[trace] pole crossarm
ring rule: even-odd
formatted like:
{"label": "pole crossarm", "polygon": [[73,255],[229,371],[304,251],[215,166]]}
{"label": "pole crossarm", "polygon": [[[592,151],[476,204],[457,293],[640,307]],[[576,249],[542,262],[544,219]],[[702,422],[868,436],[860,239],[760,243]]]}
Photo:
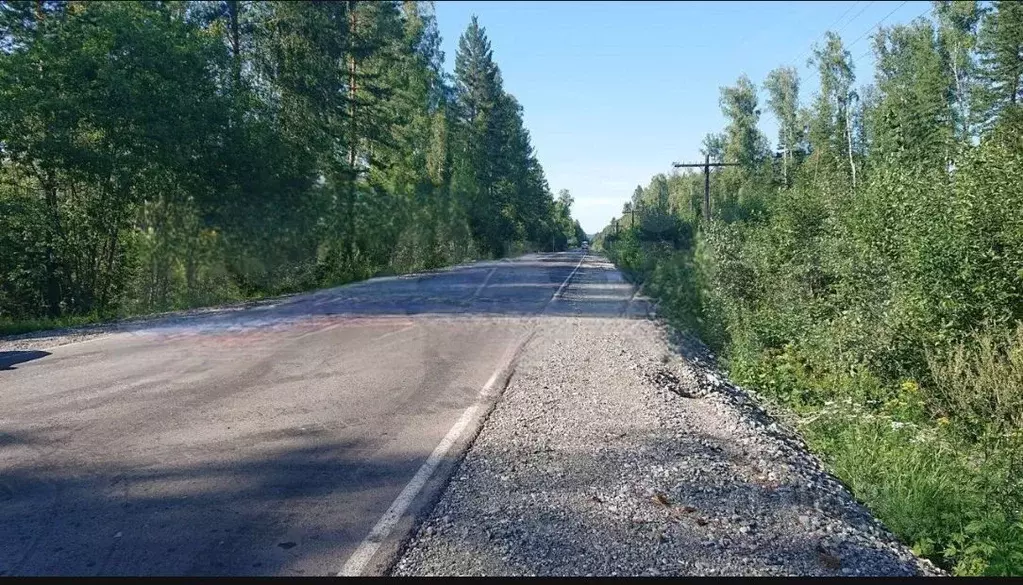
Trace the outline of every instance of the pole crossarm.
{"label": "pole crossarm", "polygon": [[741,166],[741,163],[710,162],[710,157],[709,153],[705,155],[705,161],[702,163],[682,163],[672,162],[674,168],[702,168],[704,172],[704,196],[703,213],[704,219],[708,221],[711,219],[710,206],[710,167]]}
{"label": "pole crossarm", "polygon": [[678,163],[676,162],[671,164],[676,168],[691,167],[698,167],[700,168],[708,166],[714,167],[727,166],[741,166],[741,163]]}

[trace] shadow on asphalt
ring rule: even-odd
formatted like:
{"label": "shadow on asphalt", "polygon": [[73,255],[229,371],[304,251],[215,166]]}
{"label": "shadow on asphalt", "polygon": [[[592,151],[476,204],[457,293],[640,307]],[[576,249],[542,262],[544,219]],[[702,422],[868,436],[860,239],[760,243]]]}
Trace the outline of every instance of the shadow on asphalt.
{"label": "shadow on asphalt", "polygon": [[[283,326],[310,318],[329,317],[354,317],[425,316],[471,318],[573,317],[615,319],[647,319],[651,311],[649,299],[634,296],[636,289],[609,263],[581,266],[576,256],[563,259],[552,258],[468,266],[449,271],[410,276],[382,278],[294,296],[248,308],[217,311],[114,325],[117,331],[169,331],[185,329],[198,333],[211,333],[256,327]],[[562,286],[571,274],[570,286]]]}
{"label": "shadow on asphalt", "polygon": [[[214,333],[230,330],[286,325],[305,319],[328,316],[355,317],[417,316],[518,318],[527,317],[567,317],[625,319],[646,319],[651,312],[649,299],[633,296],[635,289],[612,264],[598,257],[588,256],[586,266],[579,266],[580,255],[564,254],[556,256],[539,256],[511,261],[495,261],[418,274],[378,278],[328,289],[260,301],[248,305],[196,310],[192,312],[83,327],[82,332],[130,332],[190,329],[198,333]],[[27,340],[51,336],[59,332],[44,331],[16,337]],[[571,284],[562,290],[562,285],[571,274]]]}
{"label": "shadow on asphalt", "polygon": [[[252,434],[251,441],[264,444],[255,457],[191,465],[103,466],[89,465],[69,474],[22,457],[22,464],[4,471],[0,485],[0,575],[165,575],[188,576],[307,575],[308,560],[329,558],[338,570],[345,559],[336,557],[339,547],[352,548],[365,537],[364,530],[343,527],[344,510],[325,507],[333,495],[356,501],[357,494],[393,487],[394,476],[411,476],[422,462],[420,458],[363,458],[356,454],[367,447],[356,442],[325,442],[319,433]],[[822,538],[799,528],[798,515],[816,515],[820,493],[800,486],[785,488],[737,479],[727,484],[710,480],[676,480],[649,476],[641,483],[623,479],[622,468],[648,465],[649,473],[723,452],[719,459],[739,463],[745,447],[696,432],[681,439],[655,433],[615,438],[598,450],[554,457],[548,445],[505,443],[481,449],[454,472],[470,483],[448,486],[459,494],[429,514],[435,531],[429,546],[447,557],[464,559],[455,566],[464,574],[503,575],[572,575],[581,570],[594,575],[608,575],[625,567],[657,567],[665,574],[700,574],[708,567],[774,567],[782,574],[834,576],[837,570],[822,563],[818,548]],[[887,575],[910,573],[890,550],[871,547],[851,539],[827,546],[845,566],[882,567]],[[745,536],[728,519],[733,515],[793,525],[782,538],[757,539],[764,526]],[[7,449],[48,447],[30,436],[0,435],[0,458]],[[831,505],[831,521],[857,523],[857,511]],[[664,491],[671,507],[656,504],[645,490],[651,486]],[[505,481],[498,478],[501,469],[529,469]],[[288,525],[301,526],[302,535],[288,534]],[[711,474],[730,472],[727,468],[707,467]],[[455,521],[449,525],[436,520],[447,515]],[[608,555],[630,550],[628,559]],[[479,571],[465,570],[465,559]],[[692,512],[671,513],[690,505]]]}
{"label": "shadow on asphalt", "polygon": [[50,355],[50,352],[35,350],[27,350],[23,351],[0,351],[0,371],[17,369],[12,366],[41,358]]}
{"label": "shadow on asphalt", "polygon": [[[5,469],[0,484],[0,576],[21,575],[306,575],[297,565],[302,560],[329,558],[338,571],[344,559],[335,557],[340,546],[353,546],[365,537],[364,528],[345,529],[345,511],[329,507],[330,495],[349,494],[357,502],[357,493],[393,488],[395,477],[410,477],[422,462],[417,458],[369,458],[356,456],[363,445],[326,441],[313,433],[306,437],[290,437],[290,445],[263,448],[258,456],[185,466],[82,466],[73,472],[63,471],[22,458],[20,464]],[[10,449],[47,449],[26,437],[12,437],[10,441],[0,441],[0,458]],[[287,526],[301,526],[301,535],[289,534]]]}
{"label": "shadow on asphalt", "polygon": [[[418,457],[379,457],[370,445],[333,441],[315,432],[288,430],[240,438],[244,447],[196,442],[187,453],[138,453],[107,446],[114,464],[54,462],[50,454],[63,451],[86,462],[97,458],[73,442],[75,429],[62,427],[42,430],[38,436],[0,434],[0,463],[5,463],[0,487],[0,575],[298,575],[314,559],[328,559],[338,570],[345,559],[331,556],[365,538],[365,528],[345,528],[345,511],[327,507],[339,494],[352,503],[378,501],[373,492],[393,489],[395,477],[412,477],[423,461]],[[345,317],[432,315],[444,317],[584,317],[618,319],[646,319],[645,309],[636,310],[635,289],[609,264],[580,266],[577,256],[477,265],[417,276],[381,279],[285,298],[251,307],[111,325],[113,331],[197,332],[202,334],[262,327],[289,326],[325,316]],[[0,352],[0,369],[47,355],[44,351]],[[288,526],[301,526],[303,537],[288,533]],[[378,515],[385,510],[360,511],[354,515]],[[91,406],[69,402],[67,408],[87,408]],[[571,286],[561,287],[571,274]]]}

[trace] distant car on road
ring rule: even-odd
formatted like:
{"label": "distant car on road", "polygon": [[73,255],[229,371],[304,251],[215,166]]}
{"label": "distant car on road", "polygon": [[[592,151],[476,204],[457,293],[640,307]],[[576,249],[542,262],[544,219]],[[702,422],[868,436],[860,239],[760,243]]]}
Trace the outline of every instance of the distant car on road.
{"label": "distant car on road", "polygon": [[589,247],[589,242],[585,240],[584,240],[581,245],[582,250],[584,251],[588,251]]}

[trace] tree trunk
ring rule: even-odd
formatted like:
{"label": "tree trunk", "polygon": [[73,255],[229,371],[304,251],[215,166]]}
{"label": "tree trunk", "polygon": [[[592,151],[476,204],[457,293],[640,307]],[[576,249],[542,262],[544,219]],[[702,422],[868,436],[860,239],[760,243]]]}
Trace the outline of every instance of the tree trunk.
{"label": "tree trunk", "polygon": [[195,294],[198,266],[197,255],[194,243],[188,247],[185,259],[185,267],[186,289],[187,299],[190,304],[193,302],[196,296]]}
{"label": "tree trunk", "polygon": [[852,177],[852,184],[854,191],[856,187],[856,168],[853,155],[852,136],[852,111],[851,104],[852,100],[849,100],[849,105],[846,110],[845,114],[846,130],[846,134],[848,154]]}
{"label": "tree trunk", "polygon": [[46,246],[46,278],[47,286],[46,293],[48,312],[51,317],[59,317],[61,313],[61,308],[60,304],[62,295],[57,256],[54,246],[54,241],[59,238],[61,232],[56,185],[48,176],[43,182],[44,195],[49,217],[49,235]]}
{"label": "tree trunk", "polygon": [[357,64],[355,54],[355,48],[357,32],[356,0],[349,0],[348,4],[350,16],[349,36],[351,45],[351,53],[349,63],[349,150],[347,176],[348,180],[348,194],[346,202],[345,233],[346,243],[345,261],[350,269],[354,260],[355,226],[355,206],[357,173],[356,169],[357,155],[357,130],[356,107],[357,81]]}
{"label": "tree trunk", "polygon": [[112,226],[108,236],[108,241],[109,245],[107,250],[106,267],[104,277],[104,285],[100,293],[98,307],[101,311],[105,311],[110,298],[110,290],[114,281],[113,274],[113,267],[116,256],[118,243],[118,231],[116,223]]}
{"label": "tree trunk", "polygon": [[239,0],[229,0],[227,3],[230,25],[230,41],[232,52],[234,88],[237,92],[240,86],[241,64],[241,56],[239,24],[239,15],[241,7]]}
{"label": "tree trunk", "polygon": [[783,159],[783,166],[784,180],[786,188],[790,187],[789,172],[789,168],[792,158],[792,150],[794,147],[794,137],[792,134],[792,129],[791,127],[787,129],[787,143]]}
{"label": "tree trunk", "polygon": [[789,185],[789,176],[788,172],[789,162],[789,153],[787,147],[783,157],[783,181],[785,186],[788,187]]}
{"label": "tree trunk", "polygon": [[956,84],[956,88],[958,107],[962,125],[962,140],[968,140],[970,132],[970,112],[969,105],[963,85],[962,74],[954,56],[958,55],[960,47],[957,42],[953,47],[953,51],[951,61],[953,76]]}

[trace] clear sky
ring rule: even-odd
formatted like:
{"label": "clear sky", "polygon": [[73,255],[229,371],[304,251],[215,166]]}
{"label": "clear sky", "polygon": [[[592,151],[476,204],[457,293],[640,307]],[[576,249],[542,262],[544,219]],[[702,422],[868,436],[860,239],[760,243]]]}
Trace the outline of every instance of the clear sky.
{"label": "clear sky", "polygon": [[[453,71],[458,39],[475,13],[489,38],[507,90],[523,105],[525,122],[552,190],[569,189],[575,199],[573,214],[589,234],[602,229],[630,197],[637,184],[647,185],[654,173],[671,171],[671,162],[697,160],[702,139],[707,133],[721,131],[725,123],[718,104],[720,86],[732,85],[743,72],[759,87],[770,70],[782,64],[797,66],[801,76],[801,99],[806,103],[819,84],[806,63],[812,46],[829,28],[840,33],[855,62],[858,83],[873,79],[873,64],[869,36],[879,24],[906,23],[921,15],[929,15],[929,1],[822,1],[702,2],[484,1],[438,0],[435,5],[447,70]],[[767,111],[761,91],[761,129],[774,144],[778,127]]]}

